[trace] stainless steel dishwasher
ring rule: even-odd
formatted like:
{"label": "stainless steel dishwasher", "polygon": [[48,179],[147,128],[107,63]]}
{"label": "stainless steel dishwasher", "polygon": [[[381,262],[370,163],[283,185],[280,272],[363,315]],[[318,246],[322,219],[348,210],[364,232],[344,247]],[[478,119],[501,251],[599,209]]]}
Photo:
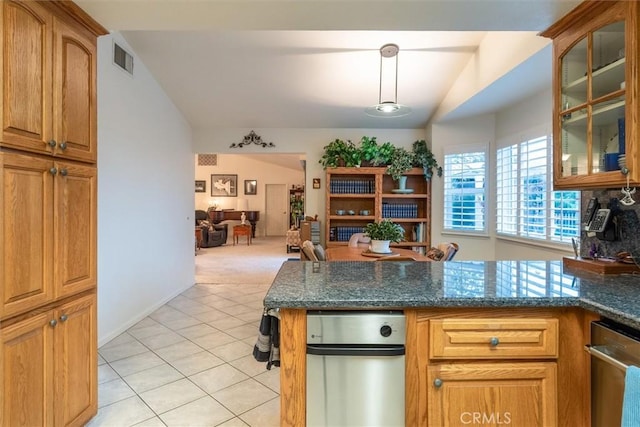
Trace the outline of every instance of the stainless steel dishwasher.
{"label": "stainless steel dishwasher", "polygon": [[405,315],[400,311],[309,311],[307,318],[307,367],[306,390],[307,426],[312,427],[318,426],[337,427],[343,426],[392,427],[404,426],[405,413]]}
{"label": "stainless steel dishwasher", "polygon": [[629,365],[640,366],[640,331],[628,327],[607,319],[591,323],[591,345],[587,346],[587,350],[591,355],[591,377],[592,427],[602,427],[619,426],[621,421],[622,408],[626,369]]}

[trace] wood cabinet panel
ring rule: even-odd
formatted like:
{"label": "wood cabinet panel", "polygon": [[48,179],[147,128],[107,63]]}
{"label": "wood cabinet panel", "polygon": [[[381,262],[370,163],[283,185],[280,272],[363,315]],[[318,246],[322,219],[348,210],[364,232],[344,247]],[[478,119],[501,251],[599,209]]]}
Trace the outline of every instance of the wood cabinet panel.
{"label": "wood cabinet panel", "polygon": [[96,136],[97,130],[96,115],[96,51],[95,38],[68,24],[63,20],[54,17],[54,47],[53,130],[57,143],[56,154],[67,158],[92,162],[96,161]]}
{"label": "wood cabinet panel", "polygon": [[428,426],[501,425],[551,427],[557,425],[556,390],[556,364],[552,362],[534,362],[536,363],[458,364],[430,365],[428,369]]}
{"label": "wood cabinet panel", "polygon": [[0,213],[0,303],[0,319],[34,308],[52,300],[54,295],[53,282],[53,214],[52,216],[54,176],[49,173],[53,163],[49,160],[11,153],[0,152],[0,164],[2,171],[0,178],[0,199],[2,206]]}
{"label": "wood cabinet panel", "polygon": [[82,426],[92,416],[97,412],[97,371],[96,300],[95,295],[88,295],[63,305],[54,311],[54,317],[57,321],[55,340],[55,366],[56,384],[55,391],[56,395],[55,402],[63,403],[63,408],[56,408],[56,425],[63,426]]}
{"label": "wood cabinet panel", "polygon": [[54,330],[49,323],[51,319],[51,312],[46,312],[0,330],[0,367],[1,371],[0,406],[0,426],[48,426],[53,425],[53,339]]}
{"label": "wood cabinet panel", "polygon": [[97,112],[96,93],[96,59],[97,49],[94,35],[68,17],[51,12],[59,6],[38,2],[16,2],[8,0],[3,2],[3,102],[2,106],[3,130],[0,144],[24,150],[94,163],[96,159]]}
{"label": "wood cabinet panel", "polygon": [[37,2],[25,2],[5,1],[2,5],[3,68],[1,72],[3,85],[2,104],[2,144],[48,153],[47,141],[51,138],[51,81],[52,69],[50,53],[52,41],[49,29],[51,21],[51,14]]}
{"label": "wood cabinet panel", "polygon": [[53,237],[55,244],[54,274],[57,297],[67,296],[95,286],[97,282],[97,269],[96,265],[97,253],[97,171],[94,167],[67,163],[56,162],[54,166],[58,172],[55,181],[55,207],[54,211],[55,225],[55,233]]}
{"label": "wood cabinet panel", "polygon": [[483,318],[481,319],[438,319],[430,320],[430,358],[437,359],[512,359],[557,358],[558,354],[558,319],[511,319]]}

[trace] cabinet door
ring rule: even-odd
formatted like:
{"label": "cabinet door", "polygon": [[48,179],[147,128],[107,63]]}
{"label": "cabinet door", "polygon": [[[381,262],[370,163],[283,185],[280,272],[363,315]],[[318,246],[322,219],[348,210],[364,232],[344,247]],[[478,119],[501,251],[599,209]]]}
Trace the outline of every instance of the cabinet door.
{"label": "cabinet door", "polygon": [[30,318],[0,330],[0,426],[48,426],[53,425],[53,381],[51,373],[53,368],[53,339],[54,329],[49,323],[51,319],[51,312],[46,312]]}
{"label": "cabinet door", "polygon": [[0,178],[0,200],[2,207],[0,214],[0,318],[4,318],[39,306],[52,300],[53,296],[52,267],[52,254],[53,248],[52,235],[53,177],[50,171],[53,162],[34,157],[0,152],[0,164],[2,171]]}
{"label": "cabinet door", "polygon": [[433,426],[502,425],[551,427],[557,425],[556,384],[556,363],[543,363],[459,364],[433,365],[428,368],[427,380],[428,408],[428,425]]}
{"label": "cabinet door", "polygon": [[2,144],[38,152],[51,152],[51,147],[46,143],[52,138],[51,119],[52,98],[51,89],[51,78],[52,74],[51,55],[52,40],[50,31],[51,15],[37,2],[25,2],[3,1],[2,8],[3,66],[0,72],[2,76]]}
{"label": "cabinet door", "polygon": [[55,417],[57,426],[84,425],[97,411],[97,348],[96,299],[95,295],[88,295],[66,304],[55,310],[55,318],[57,322],[54,347],[55,351]]}
{"label": "cabinet door", "polygon": [[57,142],[56,155],[67,158],[92,162],[96,162],[96,134],[97,130],[96,117],[96,52],[95,37],[90,36],[64,21],[54,16],[54,46],[53,65],[54,69],[53,92],[53,133]]}
{"label": "cabinet door", "polygon": [[58,171],[55,179],[54,220],[54,251],[53,258],[54,280],[56,297],[68,296],[95,286],[97,281],[96,255],[97,217],[97,170],[93,167],[60,162],[56,162],[55,167]]}

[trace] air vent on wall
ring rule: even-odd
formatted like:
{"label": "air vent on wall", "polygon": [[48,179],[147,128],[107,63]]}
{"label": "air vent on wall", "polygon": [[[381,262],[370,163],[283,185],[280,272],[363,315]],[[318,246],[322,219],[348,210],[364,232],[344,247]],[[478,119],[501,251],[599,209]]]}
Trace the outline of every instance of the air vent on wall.
{"label": "air vent on wall", "polygon": [[125,71],[132,75],[133,75],[133,57],[122,48],[116,43],[114,43],[114,63]]}

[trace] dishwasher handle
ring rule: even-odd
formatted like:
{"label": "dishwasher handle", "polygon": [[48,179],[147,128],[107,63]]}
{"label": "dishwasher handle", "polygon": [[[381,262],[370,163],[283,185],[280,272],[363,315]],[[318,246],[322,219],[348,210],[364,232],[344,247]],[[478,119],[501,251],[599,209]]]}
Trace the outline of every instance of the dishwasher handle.
{"label": "dishwasher handle", "polygon": [[325,356],[323,355],[338,356],[400,356],[405,355],[405,345],[330,345],[313,345],[307,344],[307,354]]}
{"label": "dishwasher handle", "polygon": [[586,344],[584,348],[590,355],[618,368],[625,372],[629,366],[628,365],[601,351],[596,348],[598,347],[591,345]]}

